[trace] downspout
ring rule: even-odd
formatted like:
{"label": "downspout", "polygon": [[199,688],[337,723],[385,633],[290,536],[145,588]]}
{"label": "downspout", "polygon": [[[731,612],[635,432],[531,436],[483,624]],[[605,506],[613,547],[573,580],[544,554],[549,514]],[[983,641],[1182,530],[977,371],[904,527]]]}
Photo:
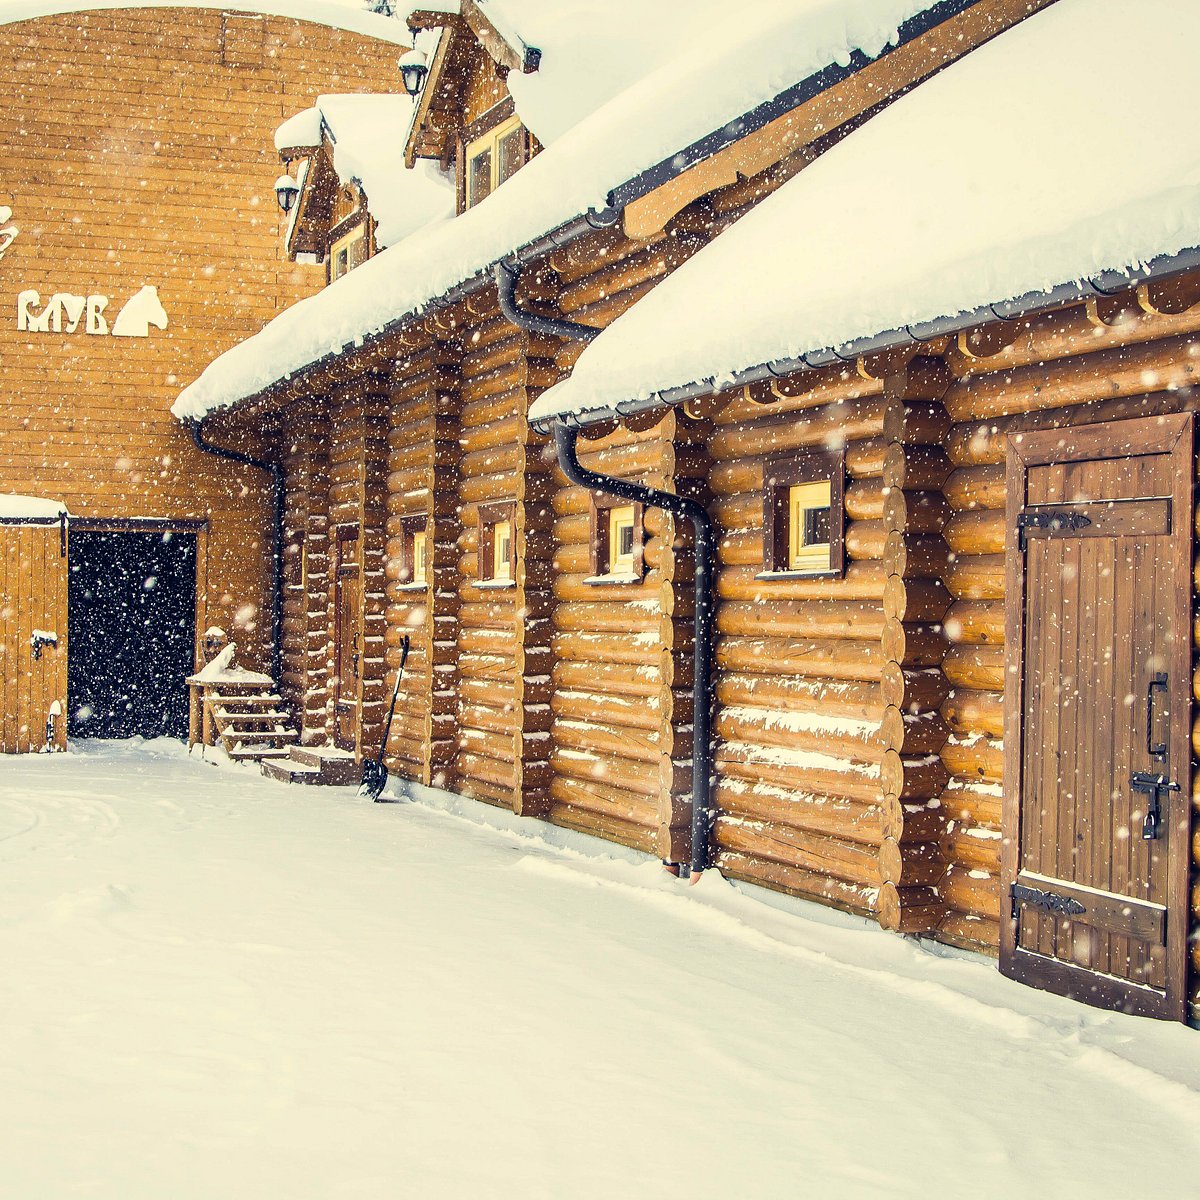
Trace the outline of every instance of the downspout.
{"label": "downspout", "polygon": [[206,439],[203,429],[205,419],[190,419],[188,423],[195,445],[200,451],[269,472],[272,477],[273,489],[272,581],[271,586],[272,637],[271,657],[272,677],[277,687],[281,684],[283,598],[282,575],[282,548],[284,532],[284,473],[282,465],[266,460],[258,459],[239,451],[213,444]]}
{"label": "downspout", "polygon": [[[694,881],[707,866],[711,819],[711,793],[713,770],[711,685],[715,622],[714,583],[716,559],[716,538],[713,524],[704,506],[694,500],[636,482],[591,471],[580,463],[577,452],[578,430],[558,420],[552,428],[559,466],[569,481],[588,490],[604,492],[632,502],[654,507],[690,521],[695,532],[693,671],[693,726],[690,876]],[[507,320],[526,331],[587,342],[600,334],[600,329],[564,319],[540,316],[517,307],[515,295],[521,269],[510,262],[501,262],[495,267],[500,309]]]}

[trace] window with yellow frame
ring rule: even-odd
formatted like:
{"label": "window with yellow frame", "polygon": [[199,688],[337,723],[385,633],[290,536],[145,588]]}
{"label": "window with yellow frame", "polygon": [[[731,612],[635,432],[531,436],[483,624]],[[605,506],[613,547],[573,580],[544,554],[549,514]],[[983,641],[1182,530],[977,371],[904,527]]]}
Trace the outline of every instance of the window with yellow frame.
{"label": "window with yellow frame", "polygon": [[764,464],[764,569],[760,577],[783,575],[840,576],[844,565],[844,454],[838,452],[809,452],[773,457]]}
{"label": "window with yellow frame", "polygon": [[495,503],[479,507],[479,536],[477,570],[479,584],[486,586],[512,586],[516,579],[516,552],[515,529],[516,506],[514,502]]}
{"label": "window with yellow frame", "polygon": [[402,519],[399,573],[399,582],[402,587],[420,588],[429,583],[428,562],[429,539],[426,516],[411,516]]}
{"label": "window with yellow frame", "polygon": [[335,241],[330,248],[329,259],[329,281],[333,282],[366,260],[366,247],[365,226],[361,225]]}
{"label": "window with yellow frame", "polygon": [[514,174],[526,160],[526,132],[518,116],[513,115],[466,144],[464,151],[465,198],[465,208],[473,207]]}
{"label": "window with yellow frame", "polygon": [[590,572],[587,582],[597,584],[615,582],[635,582],[644,576],[644,555],[643,506],[606,493],[593,493],[591,498]]}

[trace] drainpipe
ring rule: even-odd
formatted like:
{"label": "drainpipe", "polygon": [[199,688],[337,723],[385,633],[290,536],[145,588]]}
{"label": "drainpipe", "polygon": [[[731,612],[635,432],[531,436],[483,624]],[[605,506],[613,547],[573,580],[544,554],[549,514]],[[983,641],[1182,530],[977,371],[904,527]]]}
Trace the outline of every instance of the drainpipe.
{"label": "drainpipe", "polygon": [[[716,556],[716,534],[707,510],[697,501],[636,482],[591,471],[580,463],[577,452],[578,430],[558,420],[552,428],[559,466],[569,481],[588,490],[604,492],[632,502],[658,508],[691,522],[695,533],[693,671],[693,729],[691,833],[692,847],[689,873],[693,882],[708,865],[713,759],[711,736],[712,705],[711,696],[715,616],[714,587]],[[527,331],[588,342],[599,334],[600,329],[564,319],[540,316],[517,307],[515,293],[521,270],[511,262],[500,262],[495,269],[501,311],[508,321]]]}
{"label": "drainpipe", "polygon": [[282,548],[284,532],[284,472],[281,465],[265,460],[261,460],[235,450],[213,444],[206,439],[203,428],[205,418],[200,420],[192,419],[187,422],[195,445],[200,451],[269,472],[272,476],[273,488],[272,580],[271,587],[272,637],[271,660],[273,678],[277,687],[281,685],[283,596],[282,577]]}

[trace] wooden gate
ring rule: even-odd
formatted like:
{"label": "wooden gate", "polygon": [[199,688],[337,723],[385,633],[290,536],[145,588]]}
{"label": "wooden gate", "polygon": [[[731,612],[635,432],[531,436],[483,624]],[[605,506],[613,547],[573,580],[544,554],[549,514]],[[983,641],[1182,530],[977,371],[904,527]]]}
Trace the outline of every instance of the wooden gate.
{"label": "wooden gate", "polygon": [[48,720],[56,706],[52,740],[57,749],[66,749],[68,545],[67,530],[65,518],[0,518],[0,752],[13,753],[44,749],[49,731]]}
{"label": "wooden gate", "polygon": [[1101,1006],[1169,1019],[1186,1019],[1190,761],[1192,420],[1191,413],[1012,436],[1008,452],[1005,779],[1001,969],[1013,978]]}
{"label": "wooden gate", "polygon": [[357,560],[358,529],[339,530],[337,536],[334,581],[335,676],[334,699],[335,744],[341,749],[355,750],[361,663],[361,606],[360,567]]}

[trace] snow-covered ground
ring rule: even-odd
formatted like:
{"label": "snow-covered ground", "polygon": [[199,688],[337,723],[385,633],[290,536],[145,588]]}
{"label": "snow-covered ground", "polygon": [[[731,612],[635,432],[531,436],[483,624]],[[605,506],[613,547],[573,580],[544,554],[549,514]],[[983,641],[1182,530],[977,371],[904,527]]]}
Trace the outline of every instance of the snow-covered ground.
{"label": "snow-covered ground", "polygon": [[289,787],[189,758],[176,743],[90,745],[70,755],[0,759],[0,1197],[227,1198],[538,1197],[851,1197],[1194,1194],[1200,1141],[1200,1033],[1095,1011],[1004,982],[987,961],[931,952],[836,913],[736,890],[710,872],[692,889],[633,856],[468,803],[370,805],[347,791]]}

